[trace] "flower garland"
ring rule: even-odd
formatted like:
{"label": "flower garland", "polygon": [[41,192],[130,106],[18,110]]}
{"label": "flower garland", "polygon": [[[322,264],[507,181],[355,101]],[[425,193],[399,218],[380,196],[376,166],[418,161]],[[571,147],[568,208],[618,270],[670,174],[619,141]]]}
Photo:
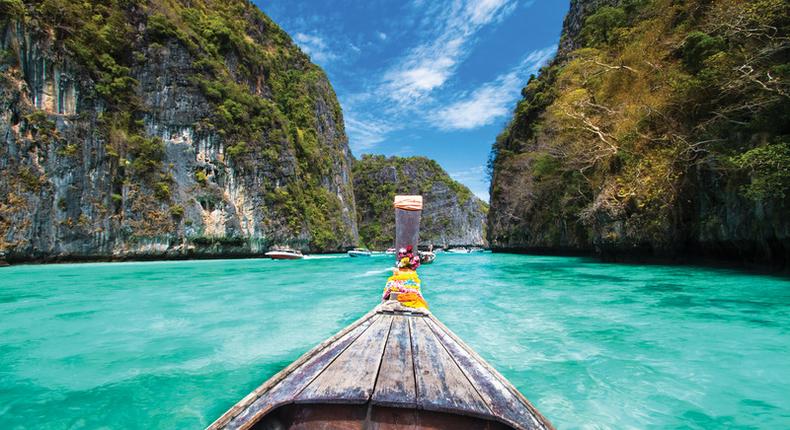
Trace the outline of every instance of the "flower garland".
{"label": "flower garland", "polygon": [[421,282],[417,274],[416,270],[420,265],[420,260],[419,255],[413,252],[413,248],[410,244],[407,248],[401,248],[397,254],[397,264],[392,276],[389,277],[384,290],[382,300],[389,300],[391,293],[397,293],[397,300],[404,306],[415,308],[429,308],[421,293]]}

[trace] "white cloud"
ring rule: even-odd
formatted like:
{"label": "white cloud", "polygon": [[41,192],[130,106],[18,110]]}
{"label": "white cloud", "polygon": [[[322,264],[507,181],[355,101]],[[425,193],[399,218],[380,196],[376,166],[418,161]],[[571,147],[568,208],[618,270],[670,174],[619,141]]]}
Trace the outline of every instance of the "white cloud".
{"label": "white cloud", "polygon": [[466,185],[480,199],[487,202],[489,201],[489,196],[488,183],[485,172],[485,166],[479,165],[470,168],[449,173],[453,179]]}
{"label": "white cloud", "polygon": [[477,90],[469,99],[461,101],[440,110],[435,115],[435,123],[440,129],[449,130],[472,129],[491,124],[494,120],[507,114],[509,108],[500,101],[507,96],[505,87],[497,84],[483,87]]}
{"label": "white cloud", "polygon": [[336,59],[337,55],[332,52],[323,38],[317,35],[312,35],[299,32],[293,37],[302,50],[310,56],[313,61],[324,64],[328,63]]}
{"label": "white cloud", "polygon": [[471,3],[468,8],[468,15],[472,22],[477,24],[484,25],[496,18],[500,19],[510,13],[517,4],[516,2],[511,2],[500,0],[478,0]]}
{"label": "white cloud", "polygon": [[531,53],[512,70],[481,86],[465,98],[457,101],[434,112],[430,117],[435,127],[445,130],[468,130],[491,124],[496,120],[509,114],[513,103],[519,96],[519,91],[527,76],[538,71],[540,67],[552,58],[556,49],[552,46]]}
{"label": "white cloud", "polygon": [[382,120],[374,119],[359,119],[346,112],[345,121],[346,131],[349,137],[349,143],[353,153],[358,154],[373,147],[377,144],[383,142],[386,138],[387,134],[397,129],[394,125]]}
{"label": "white cloud", "polygon": [[517,0],[454,0],[449,4],[434,3],[432,9],[426,12],[437,16],[427,16],[425,22],[429,23],[434,30],[427,33],[425,41],[412,49],[396,65],[384,74],[384,81],[381,89],[388,97],[402,106],[409,106],[416,103],[429,101],[431,92],[445,84],[452,76],[468,51],[468,45],[473,42],[476,33],[488,24],[499,21],[512,12],[517,4]]}
{"label": "white cloud", "polygon": [[452,178],[457,181],[461,182],[465,182],[473,180],[480,179],[484,178],[485,172],[485,166],[479,165],[466,169],[449,173]]}

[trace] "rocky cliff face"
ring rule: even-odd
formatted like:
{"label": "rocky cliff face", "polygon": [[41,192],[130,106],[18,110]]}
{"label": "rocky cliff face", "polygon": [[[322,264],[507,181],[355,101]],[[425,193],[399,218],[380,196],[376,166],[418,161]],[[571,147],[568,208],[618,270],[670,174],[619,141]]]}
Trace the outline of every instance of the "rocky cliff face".
{"label": "rocky cliff face", "polygon": [[10,0],[0,3],[0,203],[0,248],[9,260],[252,255],[263,252],[272,244],[286,244],[312,251],[340,250],[356,243],[358,237],[351,179],[351,160],[340,107],[325,74],[308,59],[274,23],[247,1],[231,0],[227,2],[177,1],[164,4],[146,1],[74,2],[62,0],[24,1]]}
{"label": "rocky cliff face", "polygon": [[357,204],[361,241],[368,246],[378,249],[385,249],[393,246],[394,234],[394,210],[392,206],[395,194],[422,194],[424,201],[420,232],[420,245],[425,246],[432,244],[438,247],[461,246],[486,246],[484,230],[487,205],[459,183],[453,180],[435,161],[420,157],[405,158],[365,155],[354,163],[354,188]]}
{"label": "rocky cliff face", "polygon": [[566,20],[558,57],[527,84],[510,123],[492,149],[491,207],[488,218],[488,237],[494,249],[545,252],[593,252],[608,258],[712,258],[788,266],[790,262],[790,73],[789,13],[786,2],[775,0],[741,2],[730,0],[673,2],[669,0],[573,0]]}
{"label": "rocky cliff face", "polygon": [[574,50],[582,46],[582,42],[581,32],[585,19],[591,15],[601,7],[618,5],[621,0],[570,0],[570,5],[569,10],[563,22],[563,30],[557,53],[558,60],[554,61],[560,61]]}

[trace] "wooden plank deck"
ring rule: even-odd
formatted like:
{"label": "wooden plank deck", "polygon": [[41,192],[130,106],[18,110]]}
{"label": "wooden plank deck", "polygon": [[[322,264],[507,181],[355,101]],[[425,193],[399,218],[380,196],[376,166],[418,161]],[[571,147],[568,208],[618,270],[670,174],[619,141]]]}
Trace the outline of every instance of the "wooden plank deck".
{"label": "wooden plank deck", "polygon": [[408,317],[394,317],[381,365],[372,400],[374,404],[385,406],[417,407],[417,398],[414,369],[412,355],[412,347]]}
{"label": "wooden plank deck", "polygon": [[372,395],[393,317],[389,315],[378,314],[370,327],[348,348],[323,370],[295,399],[298,403],[366,403]]}
{"label": "wooden plank deck", "polygon": [[316,404],[375,405],[374,415],[404,408],[475,417],[500,423],[516,429],[533,430],[553,429],[551,424],[502,376],[427,311],[404,308],[395,302],[386,302],[334,336],[313,349],[244,398],[210,426],[209,430],[250,428],[263,416],[276,409],[291,404]]}
{"label": "wooden plank deck", "polygon": [[463,411],[467,414],[479,416],[490,416],[490,411],[480,396],[454,360],[427,325],[424,318],[409,318],[412,345],[414,352],[413,357],[418,394],[418,405],[423,409],[449,413]]}

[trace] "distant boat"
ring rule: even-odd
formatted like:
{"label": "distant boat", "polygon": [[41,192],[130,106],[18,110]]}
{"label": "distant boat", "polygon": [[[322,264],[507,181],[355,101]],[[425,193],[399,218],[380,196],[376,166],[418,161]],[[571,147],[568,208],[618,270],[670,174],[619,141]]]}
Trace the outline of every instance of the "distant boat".
{"label": "distant boat", "polygon": [[420,251],[419,254],[421,264],[428,264],[432,263],[435,259],[436,258],[436,254],[434,252],[430,251]]}
{"label": "distant boat", "polygon": [[349,250],[347,254],[351,257],[370,257],[372,253],[368,249],[362,248],[356,248],[352,250]]}
{"label": "distant boat", "polygon": [[303,259],[304,255],[300,251],[287,248],[283,248],[281,249],[275,249],[264,254],[265,256],[270,258],[274,260],[290,260]]}
{"label": "distant boat", "polygon": [[398,251],[394,248],[389,248],[384,252],[388,255],[395,255],[397,252]]}
{"label": "distant boat", "polygon": [[451,248],[447,250],[448,253],[463,254],[467,254],[471,252],[468,248],[464,247],[454,247],[456,248]]}

